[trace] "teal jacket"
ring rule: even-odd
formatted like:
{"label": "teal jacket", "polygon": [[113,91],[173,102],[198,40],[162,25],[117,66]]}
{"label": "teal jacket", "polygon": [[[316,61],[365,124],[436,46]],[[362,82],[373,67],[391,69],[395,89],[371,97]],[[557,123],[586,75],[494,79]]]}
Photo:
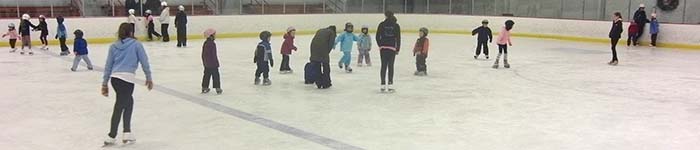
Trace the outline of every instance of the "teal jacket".
{"label": "teal jacket", "polygon": [[339,42],[341,46],[341,48],[340,50],[344,52],[349,52],[352,50],[353,44],[354,41],[358,41],[359,39],[360,38],[350,32],[344,32],[336,38],[335,43],[335,45],[338,45]]}

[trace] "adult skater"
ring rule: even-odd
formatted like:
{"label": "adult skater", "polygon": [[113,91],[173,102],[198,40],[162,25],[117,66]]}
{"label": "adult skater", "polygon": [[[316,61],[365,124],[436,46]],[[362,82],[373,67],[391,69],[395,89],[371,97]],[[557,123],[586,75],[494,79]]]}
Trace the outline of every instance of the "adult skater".
{"label": "adult skater", "polygon": [[185,11],[185,7],[181,5],[179,6],[178,7],[178,11],[179,10],[176,15],[175,22],[175,26],[177,30],[177,47],[186,47],[187,45],[187,20],[187,15]]}
{"label": "adult skater", "polygon": [[170,40],[169,34],[168,30],[170,21],[170,11],[167,2],[163,1],[162,3],[161,1],[162,10],[159,19],[159,21],[161,24],[162,41],[165,42],[169,42]]}
{"label": "adult skater", "polygon": [[153,85],[150,67],[148,57],[141,43],[136,40],[134,36],[134,30],[130,24],[126,23],[122,23],[119,28],[118,33],[118,40],[113,43],[110,47],[105,66],[101,92],[104,97],[108,96],[108,88],[107,84],[110,80],[116,94],[116,100],[111,120],[110,132],[104,142],[105,146],[114,145],[119,123],[122,116],[124,121],[123,125],[124,129],[124,133],[122,142],[127,143],[135,141],[135,137],[131,133],[131,117],[133,109],[133,99],[132,95],[134,90],[135,77],[135,73],[139,63],[146,77],[146,85],[148,90],[152,89]]}
{"label": "adult skater", "polygon": [[137,19],[135,15],[135,10],[133,9],[129,9],[131,10],[128,10],[129,15],[127,19],[127,23],[128,23],[132,25],[132,28],[136,29],[136,22],[140,21],[138,20],[140,19]]}
{"label": "adult skater", "polygon": [[644,29],[647,22],[649,22],[649,20],[647,17],[645,10],[645,5],[640,3],[639,8],[635,13],[633,19],[637,24],[639,29],[638,31],[640,31],[636,34],[636,38],[637,40],[634,44],[635,46],[638,45],[640,40],[637,39],[640,39],[644,32]]}
{"label": "adult skater", "polygon": [[613,22],[612,27],[609,33],[609,37],[611,40],[612,60],[607,64],[612,65],[617,65],[618,63],[617,53],[616,50],[616,46],[618,42],[621,37],[622,31],[623,33],[622,17],[620,12],[615,12],[613,16]]}
{"label": "adult skater", "polygon": [[31,42],[32,44],[31,39],[30,34],[31,36],[30,30],[31,32],[30,28],[33,29],[39,28],[35,25],[33,24],[28,20],[31,19],[31,18],[29,14],[23,14],[22,16],[22,20],[20,23],[19,30],[21,37],[21,44],[22,42],[21,50],[20,54],[23,55],[25,54],[25,48],[28,49],[28,53],[29,55],[33,55],[32,47]]}
{"label": "adult skater", "polygon": [[[390,92],[394,92],[393,86],[394,64],[395,56],[399,54],[401,42],[401,33],[399,24],[397,24],[397,20],[392,11],[386,11],[385,14],[385,20],[378,25],[376,36],[376,40],[380,48],[381,66],[380,74],[381,78],[381,91],[383,92],[387,91]],[[388,85],[386,81],[387,78],[388,78]],[[387,77],[387,71],[389,76]]]}
{"label": "adult skater", "polygon": [[329,55],[330,51],[334,48],[336,35],[336,26],[329,26],[329,27],[318,30],[315,34],[310,45],[311,49],[310,61],[313,69],[311,70],[314,72],[320,72],[320,76],[314,80],[317,84],[317,88],[322,89],[326,89],[332,86],[331,82],[329,60]]}

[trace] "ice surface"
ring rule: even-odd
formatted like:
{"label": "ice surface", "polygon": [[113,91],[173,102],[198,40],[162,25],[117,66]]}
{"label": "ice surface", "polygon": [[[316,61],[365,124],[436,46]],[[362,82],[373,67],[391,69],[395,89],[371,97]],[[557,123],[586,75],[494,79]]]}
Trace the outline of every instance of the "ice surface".
{"label": "ice surface", "polygon": [[[333,88],[321,91],[312,86],[303,84],[303,65],[308,61],[310,36],[299,36],[296,40],[299,51],[290,56],[294,74],[279,74],[281,36],[272,38],[276,65],[271,72],[272,86],[253,86],[255,64],[251,61],[258,38],[217,39],[224,95],[199,94],[203,68],[201,64],[201,40],[190,41],[188,48],[175,48],[176,43],[144,42],[151,60],[155,84],[198,98],[280,123],[283,127],[270,127],[188,101],[171,93],[147,90],[142,86],[137,86],[134,96],[136,101],[132,129],[137,139],[136,145],[108,149],[297,149],[304,150],[333,148],[302,138],[299,134],[280,132],[285,127],[291,127],[364,149],[383,150],[453,150],[476,149],[503,150],[550,150],[573,149],[620,150],[698,149],[700,142],[700,51],[618,46],[620,66],[610,66],[606,64],[610,59],[609,45],[514,37],[509,53],[510,69],[491,69],[498,47],[490,44],[491,60],[473,60],[475,42],[471,36],[432,34],[427,77],[412,76],[416,66],[411,51],[417,35],[404,35],[402,50],[396,60],[395,87],[398,93],[382,95],[379,91],[379,53],[375,48],[371,52],[373,67],[355,67],[358,51],[353,51],[353,74],[345,73],[336,66],[342,54],[335,50],[331,55]],[[53,46],[49,52],[36,51],[36,56],[22,56],[17,53],[0,52],[0,92],[0,148],[18,150],[57,149],[99,149],[108,130],[114,99],[114,92],[108,99],[99,95],[102,72],[88,71],[82,65],[77,73],[69,71],[72,57],[57,57],[59,47]],[[95,65],[103,67],[108,45],[91,44],[89,55]],[[144,79],[140,69],[136,77]]]}

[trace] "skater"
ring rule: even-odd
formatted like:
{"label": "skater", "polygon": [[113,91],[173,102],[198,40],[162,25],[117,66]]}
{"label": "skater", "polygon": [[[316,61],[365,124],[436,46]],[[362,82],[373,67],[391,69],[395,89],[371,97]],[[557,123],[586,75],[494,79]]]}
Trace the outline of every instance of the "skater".
{"label": "skater", "polygon": [[75,31],[74,32],[75,38],[74,42],[74,46],[73,51],[74,49],[75,56],[72,67],[71,66],[71,71],[75,72],[82,58],[83,61],[84,60],[87,65],[87,69],[89,70],[93,70],[93,66],[88,56],[88,53],[87,42],[83,37],[84,33],[80,30],[79,29]]}
{"label": "skater", "polygon": [[[375,39],[380,48],[381,66],[380,74],[381,78],[381,88],[380,88],[382,92],[388,91],[389,92],[394,92],[393,84],[394,68],[395,57],[399,54],[401,43],[401,32],[399,24],[397,24],[397,20],[392,11],[386,11],[385,14],[385,20],[379,24],[376,35]],[[388,82],[386,81],[388,78]]]}
{"label": "skater", "polygon": [[48,50],[48,42],[47,38],[48,34],[48,27],[46,21],[46,19],[44,15],[40,15],[39,18],[39,23],[37,27],[37,28],[34,29],[34,31],[40,31],[40,40],[42,44],[41,50]]}
{"label": "skater", "polygon": [[499,62],[502,55],[503,55],[503,63],[505,68],[510,68],[510,64],[508,62],[508,52],[507,50],[508,46],[512,46],[511,38],[511,34],[510,32],[515,24],[512,20],[508,20],[505,22],[505,26],[504,26],[499,34],[499,37],[497,41],[497,44],[499,48],[499,53],[493,66],[492,67],[496,69],[499,67]]}
{"label": "skater", "polygon": [[7,36],[8,36],[10,48],[11,48],[10,53],[12,53],[16,52],[17,49],[16,46],[17,39],[20,38],[19,33],[18,35],[16,28],[15,30],[15,25],[14,23],[10,23],[8,26],[8,31],[4,34],[2,36],[3,38]]}
{"label": "skater", "polygon": [[[34,29],[38,28],[38,27],[32,24],[29,20],[31,18],[30,15],[26,14],[23,14],[22,17],[22,21],[20,24],[19,31],[22,38],[21,40],[22,42],[22,51],[19,53],[23,55],[25,54],[25,48],[28,49],[28,53],[29,55],[33,55],[32,47],[31,46],[31,42],[30,31]],[[31,27],[32,29],[29,28]]]}
{"label": "skater", "polygon": [[[647,17],[645,10],[645,3],[644,5],[643,3],[639,5],[639,9],[635,12],[633,19],[633,21],[637,23],[637,27],[638,27],[637,31],[640,31],[636,34],[635,39],[640,39],[644,31],[645,26],[648,21],[649,23],[649,19]],[[639,45],[639,41],[635,41],[635,46]]]}
{"label": "skater", "polygon": [[128,11],[129,15],[127,19],[127,23],[131,24],[132,25],[135,30],[136,28],[136,22],[141,21],[135,17],[137,16],[133,15],[135,14],[135,10],[133,9],[129,9]]}
{"label": "skater", "polygon": [[153,41],[153,35],[155,35],[159,40],[162,36],[160,34],[155,31],[154,17],[153,17],[151,13],[152,13],[151,10],[146,10],[146,25],[148,29],[147,28],[148,36],[148,41]]}
{"label": "skater", "polygon": [[636,35],[640,34],[639,32],[639,28],[637,23],[633,20],[632,20],[628,28],[628,33],[627,46],[629,47],[631,43],[634,46],[638,46],[637,43],[638,39],[637,38],[638,36]]}
{"label": "skater", "polygon": [[126,23],[122,23],[119,27],[118,34],[119,39],[113,43],[110,47],[107,58],[103,78],[101,92],[103,96],[107,97],[109,92],[108,83],[111,79],[111,84],[116,94],[116,99],[111,121],[109,133],[104,142],[105,146],[109,146],[115,144],[119,123],[123,116],[123,130],[122,143],[130,143],[136,141],[131,131],[131,119],[133,108],[134,100],[132,96],[134,90],[135,78],[135,72],[140,64],[146,78],[146,85],[148,90],[153,89],[153,83],[148,56],[145,51],[142,44],[134,38],[134,30],[130,24]]}
{"label": "skater", "polygon": [[358,67],[362,67],[363,65],[363,59],[367,67],[371,67],[371,62],[370,55],[369,53],[372,47],[372,44],[370,36],[368,33],[368,28],[370,28],[366,25],[363,25],[362,29],[361,30],[362,33],[360,34],[359,39],[357,42],[358,49],[359,53],[358,58]]}
{"label": "skater", "polygon": [[170,40],[168,29],[169,29],[170,17],[170,11],[167,2],[163,1],[162,3],[161,1],[162,10],[160,14],[159,21],[161,24],[162,41],[165,42],[169,42]]}
{"label": "skater", "polygon": [[492,31],[488,26],[489,21],[487,20],[483,20],[482,22],[482,26],[481,26],[477,28],[472,31],[472,36],[477,35],[478,33],[476,52],[474,58],[475,59],[477,59],[483,48],[483,52],[485,55],[486,59],[489,59],[489,55],[488,43],[492,43]]}
{"label": "skater", "polygon": [[188,20],[187,19],[187,15],[185,11],[185,7],[181,5],[179,6],[178,7],[178,11],[179,10],[176,15],[175,22],[175,26],[177,30],[177,47],[186,47],[187,45],[187,24]]}
{"label": "skater", "polygon": [[339,67],[341,70],[344,66],[345,68],[345,72],[350,73],[354,70],[350,67],[351,59],[351,54],[353,43],[354,42],[360,40],[358,39],[360,38],[353,34],[354,26],[352,23],[349,22],[345,24],[345,26],[344,33],[340,34],[335,41],[335,45],[338,45],[340,42],[340,49],[342,53],[343,51],[343,55],[338,63]]}
{"label": "skater", "polygon": [[651,16],[650,26],[651,42],[650,46],[654,48],[657,46],[657,41],[659,30],[659,23],[657,19],[657,15],[656,13],[652,13]]}
{"label": "skater", "polygon": [[209,84],[211,78],[213,81],[213,87],[216,91],[217,94],[222,94],[223,90],[221,89],[220,82],[220,75],[218,69],[220,64],[219,63],[217,53],[217,47],[215,42],[215,38],[216,32],[214,29],[207,29],[204,33],[206,40],[203,45],[202,52],[201,56],[204,67],[204,74],[202,82],[202,94],[208,93],[210,91]]}
{"label": "skater", "polygon": [[280,52],[282,56],[282,62],[279,69],[280,73],[285,74],[294,72],[293,71],[289,65],[290,59],[290,55],[292,54],[292,50],[297,51],[297,47],[294,44],[294,42],[296,30],[294,27],[288,27],[283,37],[284,39]]}
{"label": "skater", "polygon": [[67,33],[67,29],[65,25],[64,24],[64,19],[62,16],[58,16],[57,19],[57,24],[58,22],[57,29],[55,39],[59,39],[60,47],[61,47],[61,51],[60,55],[63,56],[69,55],[70,54],[69,49],[66,44]]}
{"label": "skater", "polygon": [[330,64],[329,54],[335,45],[336,33],[336,26],[332,25],[326,28],[320,29],[315,33],[310,46],[310,67],[311,72],[316,72],[321,74],[317,76],[313,76],[311,81],[316,83],[318,89],[326,89],[332,87]]}
{"label": "skater", "polygon": [[427,36],[429,32],[427,28],[423,27],[419,29],[419,38],[418,38],[414,47],[413,53],[416,58],[416,67],[417,69],[414,75],[419,76],[425,76],[427,75],[427,71],[426,58],[428,57],[429,45],[429,40]]}
{"label": "skater", "polygon": [[615,12],[612,19],[613,23],[611,29],[609,33],[609,37],[611,40],[612,60],[607,64],[612,65],[617,65],[618,63],[618,59],[616,49],[616,45],[617,45],[623,31],[622,22],[622,17],[620,12]]}
{"label": "skater", "polygon": [[269,78],[269,68],[274,67],[274,63],[273,59],[271,46],[270,42],[271,34],[269,31],[262,31],[259,35],[261,42],[258,44],[255,52],[254,61],[257,65],[257,69],[255,73],[255,77],[254,84],[259,86],[260,82],[260,77],[262,74],[263,78],[262,85],[266,86],[271,85],[271,81]]}

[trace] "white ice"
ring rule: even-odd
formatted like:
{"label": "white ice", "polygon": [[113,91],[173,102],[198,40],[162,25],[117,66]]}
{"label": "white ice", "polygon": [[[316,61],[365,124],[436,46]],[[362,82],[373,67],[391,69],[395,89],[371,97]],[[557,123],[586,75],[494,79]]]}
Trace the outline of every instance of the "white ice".
{"label": "white ice", "polygon": [[[510,69],[491,69],[498,47],[490,45],[491,60],[473,60],[475,43],[472,36],[432,34],[427,77],[413,76],[415,59],[410,54],[417,35],[405,34],[403,48],[396,60],[396,94],[379,93],[379,52],[375,49],[371,51],[373,67],[354,67],[355,73],[344,73],[336,66],[341,54],[338,50],[331,53],[333,87],[324,91],[303,83],[303,66],[308,60],[311,35],[298,36],[296,41],[300,51],[294,53],[291,63],[295,74],[282,75],[277,72],[282,57],[278,54],[281,37],[273,37],[275,65],[271,72],[272,86],[253,86],[255,65],[251,62],[257,38],[217,39],[224,95],[199,94],[203,70],[200,56],[202,40],[191,40],[188,48],[175,48],[175,43],[145,42],[151,62],[155,84],[215,103],[363,149],[380,150],[462,150],[466,149],[517,150],[687,150],[700,148],[700,51],[639,47],[626,48],[622,42],[618,47],[620,66],[606,65],[611,57],[609,45],[514,37],[514,46],[509,48]],[[23,150],[55,149],[78,150],[99,149],[108,130],[114,99],[114,91],[107,99],[99,94],[102,72],[88,71],[82,65],[77,73],[69,71],[72,57],[57,57],[58,47],[53,45],[48,52],[37,51],[35,56],[25,56],[5,51],[0,54],[0,149]],[[138,142],[133,145],[107,149],[229,149],[250,150],[259,149],[310,150],[331,148],[315,142],[196,104],[174,95],[156,90],[148,92],[141,82],[134,93],[135,103],[132,128]],[[91,44],[89,56],[96,66],[104,66],[108,45]],[[353,67],[356,62],[357,51],[353,51]],[[144,79],[140,69],[136,77]]]}

